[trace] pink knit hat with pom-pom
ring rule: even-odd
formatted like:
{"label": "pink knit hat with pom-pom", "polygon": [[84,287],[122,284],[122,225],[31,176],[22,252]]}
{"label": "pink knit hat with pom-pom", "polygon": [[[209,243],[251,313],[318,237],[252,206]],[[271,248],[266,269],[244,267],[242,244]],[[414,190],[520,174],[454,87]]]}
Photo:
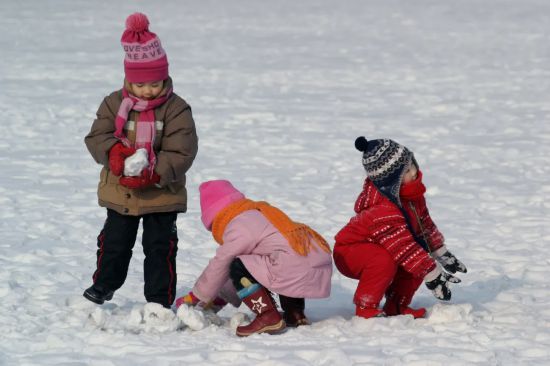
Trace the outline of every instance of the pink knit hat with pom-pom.
{"label": "pink knit hat with pom-pom", "polygon": [[232,203],[245,198],[245,196],[239,191],[227,180],[213,180],[202,183],[199,187],[201,212],[201,219],[206,229],[211,230],[214,219],[219,212],[228,205]]}
{"label": "pink knit hat with pom-pom", "polygon": [[121,41],[125,54],[124,67],[126,80],[132,83],[160,81],[168,78],[168,62],[166,54],[159,39],[155,33],[149,31],[149,21],[146,15],[141,13],[135,13],[126,18],[126,29],[122,35]]}

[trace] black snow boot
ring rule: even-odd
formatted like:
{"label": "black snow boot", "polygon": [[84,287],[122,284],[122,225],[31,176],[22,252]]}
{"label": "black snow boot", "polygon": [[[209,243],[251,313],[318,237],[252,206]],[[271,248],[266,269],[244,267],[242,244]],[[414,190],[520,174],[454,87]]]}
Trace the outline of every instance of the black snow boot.
{"label": "black snow boot", "polygon": [[87,299],[97,304],[102,304],[106,301],[113,299],[114,291],[109,290],[97,285],[93,285],[84,291],[83,296]]}
{"label": "black snow boot", "polygon": [[288,327],[296,327],[304,325],[310,325],[310,322],[304,313],[305,307],[305,300],[302,298],[295,298],[284,296],[279,293],[279,298],[282,310],[284,311],[283,317]]}

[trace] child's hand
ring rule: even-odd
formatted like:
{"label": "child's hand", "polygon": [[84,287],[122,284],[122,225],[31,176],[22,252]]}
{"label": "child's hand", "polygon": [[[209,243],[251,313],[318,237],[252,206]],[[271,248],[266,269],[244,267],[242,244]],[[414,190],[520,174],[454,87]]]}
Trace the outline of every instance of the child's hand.
{"label": "child's hand", "polygon": [[[449,287],[449,283],[459,283],[462,281],[460,279],[440,270],[440,268],[436,268],[431,272],[427,275],[425,279],[429,279],[425,283],[427,288],[431,290],[434,296],[440,300],[447,301],[451,299],[451,291]],[[435,273],[436,276],[434,279],[432,279]],[[436,273],[439,272],[438,276]]]}
{"label": "child's hand", "polygon": [[140,189],[145,188],[151,186],[160,182],[160,176],[153,171],[152,177],[148,169],[143,170],[141,175],[137,177],[122,177],[119,179],[119,183],[124,186],[131,189]]}
{"label": "child's hand", "polygon": [[176,308],[178,308],[183,304],[185,304],[189,306],[193,306],[197,305],[200,301],[193,293],[192,291],[186,295],[176,299]]}
{"label": "child's hand", "polygon": [[176,308],[178,308],[182,305],[185,304],[189,306],[199,307],[205,310],[211,310],[216,313],[222,309],[227,303],[227,302],[219,297],[216,297],[214,300],[207,303],[202,301],[195,296],[192,291],[186,295],[177,299],[176,300]]}
{"label": "child's hand", "polygon": [[433,253],[434,258],[440,263],[447,272],[453,273],[453,274],[457,272],[466,273],[467,269],[463,263],[454,256],[451,252],[447,250],[445,245],[434,252]]}
{"label": "child's hand", "polygon": [[121,176],[123,172],[124,168],[124,162],[126,158],[134,154],[137,151],[131,147],[127,147],[119,142],[112,146],[109,152],[109,168],[112,173],[116,176]]}

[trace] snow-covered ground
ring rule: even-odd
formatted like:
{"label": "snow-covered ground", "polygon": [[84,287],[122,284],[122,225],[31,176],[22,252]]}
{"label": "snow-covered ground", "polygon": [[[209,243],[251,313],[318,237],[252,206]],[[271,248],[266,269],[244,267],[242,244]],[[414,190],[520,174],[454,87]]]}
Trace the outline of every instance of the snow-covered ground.
{"label": "snow-covered ground", "polygon": [[[550,166],[550,2],[543,0],[408,0],[154,1],[6,0],[0,1],[0,233],[0,365],[550,365]],[[234,334],[229,319],[246,309],[225,308],[221,314],[223,324],[192,331],[167,314],[154,318],[143,297],[143,255],[137,243],[128,278],[111,303],[98,307],[85,301],[80,294],[90,283],[95,264],[96,238],[106,214],[96,203],[97,167],[82,143],[103,96],[122,85],[122,51],[119,42],[126,16],[137,10],[147,13],[168,54],[176,91],[192,105],[200,139],[199,155],[188,176],[189,212],[179,217],[178,294],[186,293],[217,247],[200,222],[197,186],[204,180],[226,177],[251,198],[267,200],[287,211],[295,220],[309,223],[329,240],[347,222],[364,177],[360,154],[352,146],[356,136],[392,138],[412,148],[423,169],[432,216],[446,237],[449,248],[469,267],[461,285],[454,285],[452,302],[439,304],[423,286],[412,305],[429,307],[427,319],[414,320],[406,316],[367,320],[355,318],[351,300],[356,283],[335,273],[331,298],[307,302],[307,312],[314,324],[275,336],[261,335],[239,340]]]}

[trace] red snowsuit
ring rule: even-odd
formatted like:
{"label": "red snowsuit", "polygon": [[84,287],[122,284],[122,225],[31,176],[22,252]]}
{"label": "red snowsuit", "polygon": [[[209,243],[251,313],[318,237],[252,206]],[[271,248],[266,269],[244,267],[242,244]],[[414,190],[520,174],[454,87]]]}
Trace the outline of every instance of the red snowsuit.
{"label": "red snowsuit", "polygon": [[[407,307],[426,274],[436,268],[435,262],[413,237],[402,212],[397,206],[379,192],[372,182],[367,178],[362,191],[355,203],[355,212],[357,213],[337,235],[333,255],[336,267],[345,276],[360,280],[354,298],[354,303],[360,308],[377,308],[382,298],[386,294],[386,304],[392,301],[397,305],[397,309]],[[425,189],[421,182],[421,171],[413,186],[414,194],[400,195],[401,204],[416,235],[428,243],[430,252],[439,248],[444,244],[444,239],[429,215],[424,196]]]}

